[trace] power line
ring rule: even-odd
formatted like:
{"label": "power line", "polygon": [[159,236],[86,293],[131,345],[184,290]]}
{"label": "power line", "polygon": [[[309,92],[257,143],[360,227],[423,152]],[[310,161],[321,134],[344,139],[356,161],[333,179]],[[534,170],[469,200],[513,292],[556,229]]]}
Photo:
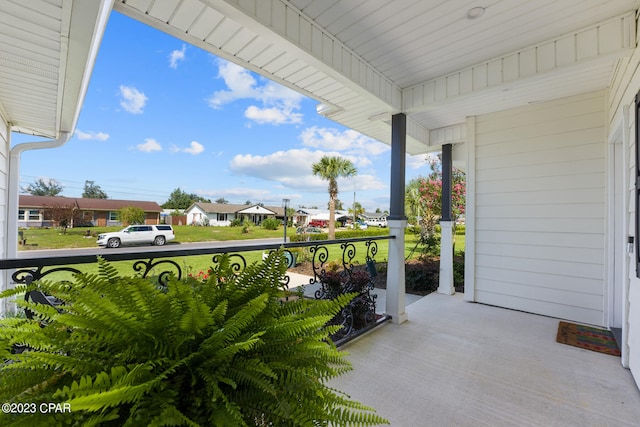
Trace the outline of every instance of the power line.
{"label": "power line", "polygon": [[[119,186],[109,184],[105,185],[96,184],[104,191],[108,193],[135,195],[140,195],[156,197],[169,198],[171,192],[159,192],[151,190]],[[59,180],[54,178],[65,190],[84,190],[84,186],[85,182],[63,179]],[[26,186],[32,184],[31,182],[20,181],[20,186]],[[38,177],[26,175],[22,175],[22,178],[33,178],[36,180],[40,178]],[[71,185],[66,185],[67,183],[82,184],[80,187]],[[129,191],[121,191],[117,189],[124,189]]]}

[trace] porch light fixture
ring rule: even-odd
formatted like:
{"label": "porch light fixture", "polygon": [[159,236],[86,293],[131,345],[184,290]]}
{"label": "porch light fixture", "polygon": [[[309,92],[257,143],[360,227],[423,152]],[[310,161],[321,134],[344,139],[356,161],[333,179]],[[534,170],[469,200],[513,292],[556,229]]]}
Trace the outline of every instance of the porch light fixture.
{"label": "porch light fixture", "polygon": [[468,10],[466,14],[466,18],[470,20],[472,20],[476,19],[480,17],[484,14],[486,8],[478,6],[479,7],[474,7]]}
{"label": "porch light fixture", "polygon": [[333,105],[325,104],[321,103],[316,105],[316,113],[325,117],[330,117],[336,114],[343,112],[344,110],[343,108]]}
{"label": "porch light fixture", "polygon": [[284,243],[286,243],[287,239],[286,235],[288,222],[287,213],[287,211],[289,207],[290,199],[285,198],[283,199],[282,200],[282,205],[284,209]]}

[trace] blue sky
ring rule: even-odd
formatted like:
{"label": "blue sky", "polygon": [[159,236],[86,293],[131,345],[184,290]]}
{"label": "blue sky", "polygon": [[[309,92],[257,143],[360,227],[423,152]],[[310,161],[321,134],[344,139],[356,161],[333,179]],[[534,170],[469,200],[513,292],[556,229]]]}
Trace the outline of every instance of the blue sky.
{"label": "blue sky", "polygon": [[[175,188],[213,200],[223,198],[232,203],[263,203],[267,205],[281,205],[283,198],[289,198],[292,206],[328,206],[327,183],[311,175],[311,165],[325,155],[339,155],[351,160],[358,169],[357,178],[339,181],[340,198],[348,208],[353,201],[355,188],[356,200],[368,210],[388,210],[389,200],[390,147],[322,117],[316,113],[316,101],[136,21],[114,12],[111,17],[106,30],[74,136],[60,149],[26,151],[21,158],[20,185],[24,187],[40,178],[53,178],[63,186],[62,196],[80,197],[86,179],[93,181],[113,199],[151,200],[163,204]],[[423,156],[407,157],[406,180],[429,173]],[[14,134],[12,143],[32,141],[33,137]]]}

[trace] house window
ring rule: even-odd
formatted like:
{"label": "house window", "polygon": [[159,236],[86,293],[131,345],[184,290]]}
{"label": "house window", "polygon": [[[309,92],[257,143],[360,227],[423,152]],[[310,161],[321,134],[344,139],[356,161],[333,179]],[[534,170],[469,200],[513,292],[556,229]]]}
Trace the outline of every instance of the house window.
{"label": "house window", "polygon": [[41,219],[40,210],[28,210],[20,209],[18,213],[18,220],[21,221],[40,221]]}
{"label": "house window", "polygon": [[118,221],[118,212],[114,211],[110,211],[108,217],[108,221]]}
{"label": "house window", "polygon": [[18,220],[21,221],[40,221],[41,219],[40,210],[28,210],[20,209],[18,213]]}
{"label": "house window", "polygon": [[222,213],[218,213],[217,216],[217,220],[220,221],[226,221],[227,219],[227,214]]}

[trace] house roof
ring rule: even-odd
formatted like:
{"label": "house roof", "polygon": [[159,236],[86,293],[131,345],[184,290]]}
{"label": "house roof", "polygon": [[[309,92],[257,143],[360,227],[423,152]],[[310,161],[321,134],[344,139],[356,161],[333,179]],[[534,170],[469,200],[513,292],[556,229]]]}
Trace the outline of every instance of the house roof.
{"label": "house roof", "polygon": [[42,208],[48,206],[74,206],[81,210],[88,211],[115,211],[124,207],[132,206],[142,209],[146,212],[161,212],[162,208],[155,202],[127,200],[105,199],[79,198],[72,198],[56,196],[47,196],[19,195],[19,207],[24,208]]}
{"label": "house roof", "polygon": [[258,205],[253,205],[239,211],[236,213],[243,214],[277,214],[274,211],[262,206]]}
{"label": "house roof", "polygon": [[378,218],[385,218],[389,216],[387,213],[381,212],[365,212],[361,214],[360,215],[360,216],[371,219]]}

